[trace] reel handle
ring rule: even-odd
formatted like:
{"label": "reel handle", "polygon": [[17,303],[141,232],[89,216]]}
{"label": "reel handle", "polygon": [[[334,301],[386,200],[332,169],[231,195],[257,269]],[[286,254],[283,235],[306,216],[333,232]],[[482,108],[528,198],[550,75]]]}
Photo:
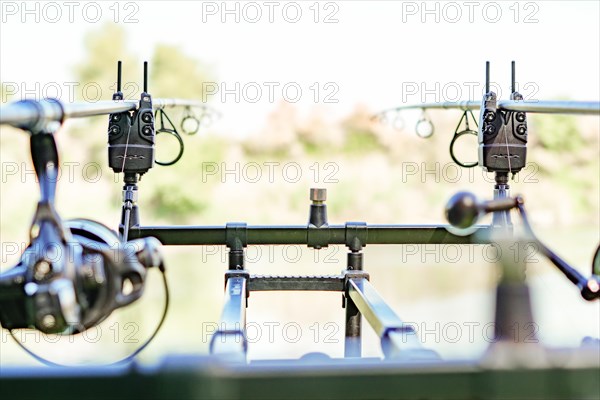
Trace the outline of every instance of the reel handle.
{"label": "reel handle", "polygon": [[592,266],[592,276],[588,279],[580,273],[555,253],[537,238],[532,229],[525,210],[523,198],[519,196],[512,198],[502,198],[490,201],[481,201],[473,194],[469,192],[458,192],[448,202],[446,206],[446,218],[451,225],[459,229],[467,229],[473,226],[481,216],[491,212],[506,211],[515,208],[519,210],[526,232],[539,247],[539,251],[551,261],[580,291],[581,296],[586,300],[590,301],[600,299],[600,277],[598,273],[600,269],[600,246],[596,253]]}

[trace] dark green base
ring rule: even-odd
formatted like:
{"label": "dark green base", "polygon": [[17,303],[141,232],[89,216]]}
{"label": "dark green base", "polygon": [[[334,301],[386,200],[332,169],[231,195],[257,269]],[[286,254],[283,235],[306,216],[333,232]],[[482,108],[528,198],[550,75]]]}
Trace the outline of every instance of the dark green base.
{"label": "dark green base", "polygon": [[104,368],[1,368],[0,393],[2,399],[191,399],[585,399],[600,399],[600,367],[517,369],[485,369],[473,363],[404,364],[374,360],[309,362],[262,362],[245,365],[228,364],[211,357],[178,357],[152,368],[136,366]]}

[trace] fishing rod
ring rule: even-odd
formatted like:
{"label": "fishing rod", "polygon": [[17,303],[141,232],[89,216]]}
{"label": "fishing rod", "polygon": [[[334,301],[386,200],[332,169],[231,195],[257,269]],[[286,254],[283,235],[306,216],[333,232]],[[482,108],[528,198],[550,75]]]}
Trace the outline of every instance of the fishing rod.
{"label": "fishing rod", "polygon": [[[518,100],[499,100],[497,106],[499,110],[537,113],[564,114],[595,115],[600,114],[600,102],[596,101],[559,101],[553,100],[549,101],[539,100],[532,101]],[[413,109],[442,109],[447,110],[452,109],[456,109],[464,111],[471,110],[478,110],[481,106],[481,102],[477,101],[460,101],[456,102],[450,102],[411,104],[387,109],[377,114],[376,117],[387,113]]]}
{"label": "fishing rod", "polygon": [[[577,101],[533,100],[529,101],[521,100],[499,100],[497,103],[497,109],[506,112],[521,112],[551,114],[594,115],[600,115],[600,102],[596,101]],[[375,114],[372,119],[382,122],[386,122],[391,116],[397,120],[401,120],[400,112],[408,110],[422,110],[422,114],[415,127],[415,132],[419,137],[427,138],[433,135],[435,128],[431,119],[427,116],[426,111],[430,109],[447,110],[452,110],[454,109],[463,111],[463,117],[459,122],[459,126],[468,115],[475,119],[471,111],[481,109],[481,102],[475,101],[459,101],[457,102],[448,102],[413,104],[409,104],[387,109]],[[463,163],[456,158],[454,152],[451,150],[451,156],[456,163],[463,167],[473,167],[478,163]],[[450,148],[453,148],[454,140],[466,133],[476,133],[468,128],[468,119],[465,131],[456,132]]]}
{"label": "fishing rod", "polygon": [[[384,110],[373,116],[376,120],[385,121],[395,114],[395,119],[401,119],[401,111],[419,109],[423,112],[415,127],[416,134],[424,139],[433,135],[435,128],[426,111],[430,109],[459,110],[463,112],[450,143],[450,156],[461,167],[470,168],[479,165],[486,171],[516,174],[525,166],[525,152],[527,140],[527,128],[526,113],[588,115],[600,116],[600,101],[525,100],[516,90],[516,74],[515,61],[511,62],[511,94],[508,100],[498,99],[496,94],[490,88],[490,64],[486,61],[485,93],[482,101],[465,101],[410,104]],[[454,147],[457,140],[466,135],[478,136],[479,156],[477,162],[462,162],[455,156]],[[480,110],[479,118],[475,118],[473,110]],[[469,120],[475,125],[475,130],[469,125]]]}
{"label": "fishing rod", "polygon": [[[61,123],[69,119],[81,118],[133,111],[138,107],[138,102],[130,100],[109,100],[92,103],[80,102],[63,102],[57,99],[46,98],[42,100],[23,100],[0,106],[0,125],[8,125],[32,132],[39,131],[39,128],[55,123]],[[162,110],[181,107],[188,109],[199,109],[205,112],[217,113],[201,101],[181,99],[160,99],[153,99],[153,110]]]}
{"label": "fishing rod", "polygon": [[[415,127],[416,134],[424,139],[433,135],[435,129],[433,123],[426,113],[427,109],[460,110],[462,114],[449,145],[450,156],[457,165],[466,168],[480,167],[487,172],[493,172],[495,177],[494,200],[510,199],[509,184],[510,177],[514,178],[526,165],[528,133],[527,113],[591,115],[600,115],[600,101],[526,101],[516,89],[516,70],[515,61],[511,62],[511,92],[509,100],[499,99],[496,93],[490,89],[490,63],[486,61],[485,72],[485,92],[481,101],[466,101],[412,104],[404,105],[382,111],[372,117],[380,121],[388,120],[394,113],[397,120],[401,118],[400,113],[405,110],[421,109],[423,113]],[[455,146],[460,138],[477,136],[477,161],[466,162],[455,155]],[[495,210],[493,214],[492,227],[512,232],[512,225],[509,212],[505,210]],[[473,110],[479,110],[479,119],[473,114]]]}
{"label": "fishing rod", "polygon": [[[451,158],[459,165],[463,167],[474,167],[479,163],[462,163],[454,155],[453,147],[457,138],[465,134],[477,134],[477,132],[469,128],[468,123],[469,117],[476,120],[472,112],[476,110],[483,110],[482,102],[469,100],[467,101],[452,101],[402,105],[384,110],[374,115],[372,119],[384,122],[394,115],[396,120],[401,120],[401,111],[420,109],[423,113],[415,127],[416,134],[424,139],[433,135],[435,128],[432,121],[426,114],[426,110],[435,109],[450,110],[454,109],[464,111],[457,127],[451,146]],[[511,98],[507,100],[495,99],[495,109],[502,113],[532,113],[586,115],[600,115],[600,101],[526,100],[516,90],[516,74],[515,61],[511,62]],[[490,77],[489,62],[486,62],[486,73],[485,90],[486,94],[491,93],[490,86]],[[466,125],[466,129],[458,131],[463,121]]]}
{"label": "fishing rod", "polygon": [[[28,131],[33,134],[37,132],[56,131],[63,122],[70,119],[104,115],[117,115],[130,112],[135,112],[142,105],[139,101],[125,100],[121,90],[122,62],[118,60],[117,73],[117,90],[111,101],[101,101],[93,103],[83,102],[76,102],[66,103],[57,99],[47,98],[39,101],[26,99],[0,106],[0,125],[8,125]],[[202,102],[195,100],[171,98],[157,99],[152,100],[148,92],[148,79],[147,62],[144,62],[144,89],[141,101],[151,101],[151,111],[155,111],[161,118],[161,127],[156,134],[166,132],[175,136],[180,144],[180,153],[176,160],[169,163],[158,163],[162,165],[172,165],[180,158],[183,151],[183,143],[175,127],[169,119],[172,129],[164,128],[165,109],[184,107],[184,115],[181,122],[181,130],[188,135],[196,134],[201,126],[207,126],[207,121],[212,122],[215,116],[220,117],[219,113]],[[199,118],[191,110],[198,109],[201,113]]]}

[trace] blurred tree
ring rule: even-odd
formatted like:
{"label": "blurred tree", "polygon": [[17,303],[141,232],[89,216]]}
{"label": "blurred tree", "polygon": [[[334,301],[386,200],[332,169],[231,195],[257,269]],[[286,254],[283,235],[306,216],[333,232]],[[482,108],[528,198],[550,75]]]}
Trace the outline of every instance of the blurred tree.
{"label": "blurred tree", "polygon": [[536,136],[542,146],[547,149],[554,152],[576,152],[584,146],[585,142],[578,128],[576,120],[574,116],[564,115],[542,115],[544,116],[535,115],[532,122],[535,128]]}
{"label": "blurred tree", "polygon": [[[121,60],[123,64],[123,91],[126,98],[138,98],[141,88],[141,83],[143,78],[142,65],[137,58],[126,46],[126,34],[121,26],[114,24],[106,24],[99,29],[89,32],[84,39],[86,54],[82,62],[75,67],[75,76],[82,88],[93,83],[98,84],[102,91],[100,100],[109,100],[116,88],[117,70],[117,61]],[[83,89],[77,91],[80,100],[91,100],[84,97],[89,96],[95,96],[91,91],[88,95]]]}
{"label": "blurred tree", "polygon": [[203,87],[203,83],[209,80],[209,74],[206,69],[197,60],[186,55],[177,47],[163,44],[156,45],[150,65],[150,89],[153,96],[158,97],[194,99],[202,100]]}
{"label": "blurred tree", "polygon": [[[103,100],[110,100],[116,88],[117,61],[123,61],[122,91],[126,99],[138,100],[143,87],[143,68],[138,56],[127,45],[126,31],[120,26],[113,24],[108,24],[88,33],[84,40],[86,52],[84,58],[75,68],[75,76],[80,85],[78,100],[90,101]],[[207,206],[200,202],[196,192],[189,189],[188,183],[196,178],[199,165],[200,146],[213,150],[214,155],[220,155],[222,146],[217,139],[185,138],[186,151],[183,158],[176,166],[166,168],[155,166],[150,174],[153,178],[144,181],[144,200],[150,200],[144,208],[147,217],[184,221],[193,215],[197,217]],[[176,46],[157,44],[149,64],[149,91],[154,98],[185,98],[202,100],[203,83],[209,75],[198,60],[185,54]],[[84,157],[106,167],[106,134],[106,117],[85,120],[85,125],[72,126],[72,136],[84,140],[88,154]],[[158,158],[172,144],[163,142],[169,138],[163,134],[157,141]],[[183,109],[168,110],[169,116],[178,129]],[[101,87],[101,98],[85,98],[95,96],[91,86]],[[113,198],[119,199],[120,185],[112,185],[114,189]],[[108,181],[115,181],[111,172],[104,175]],[[90,137],[89,132],[99,132]],[[89,91],[85,91],[86,84],[90,87]],[[168,187],[165,182],[171,183]]]}
{"label": "blurred tree", "polygon": [[[126,98],[137,99],[142,89],[143,71],[142,64],[134,53],[127,48],[127,40],[126,33],[120,25],[108,24],[97,30],[90,32],[85,38],[86,57],[75,69],[76,78],[82,86],[91,83],[98,83],[102,89],[102,100],[110,99],[115,88],[117,60],[123,61],[123,91]],[[149,64],[149,91],[155,97],[202,99],[203,82],[208,80],[209,74],[206,69],[198,60],[183,53],[178,47],[164,44],[157,44]]]}

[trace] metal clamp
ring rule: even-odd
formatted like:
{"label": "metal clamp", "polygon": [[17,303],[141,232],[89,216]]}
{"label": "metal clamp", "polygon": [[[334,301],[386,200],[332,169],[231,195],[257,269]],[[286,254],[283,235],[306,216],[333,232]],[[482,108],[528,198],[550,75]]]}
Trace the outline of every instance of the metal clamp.
{"label": "metal clamp", "polygon": [[346,230],[345,237],[345,244],[351,251],[355,252],[360,251],[366,246],[368,237],[368,230],[366,222],[347,222],[345,225]]}
{"label": "metal clamp", "polygon": [[235,222],[231,223],[226,223],[226,246],[231,250],[243,250],[243,248],[247,247],[247,224],[239,222]]}
{"label": "metal clamp", "polygon": [[349,280],[354,279],[363,279],[370,280],[370,274],[364,271],[359,271],[347,270],[345,271],[344,272],[344,277],[345,281],[346,291],[347,293],[348,288],[348,284]]}
{"label": "metal clamp", "polygon": [[370,276],[368,273],[361,270],[347,270],[343,271],[344,283],[344,292],[342,298],[342,307],[345,308],[347,307],[347,302],[352,301],[349,296],[350,280],[356,280],[365,279],[368,281],[370,280]]}
{"label": "metal clamp", "polygon": [[326,247],[329,245],[331,234],[327,218],[327,209],[325,204],[326,196],[326,189],[314,188],[310,188],[310,199],[311,201],[308,225],[307,240],[308,247],[319,249]]}
{"label": "metal clamp", "polygon": [[244,270],[244,248],[247,247],[247,223],[226,223],[226,244],[230,251],[228,252],[229,260],[229,270]]}
{"label": "metal clamp", "polygon": [[[227,285],[227,281],[228,283],[229,279],[236,278],[245,278],[246,282],[250,282],[250,277],[251,279],[250,273],[246,270],[230,270],[225,272],[225,288]],[[246,298],[250,297],[249,296],[250,289],[246,286]]]}

